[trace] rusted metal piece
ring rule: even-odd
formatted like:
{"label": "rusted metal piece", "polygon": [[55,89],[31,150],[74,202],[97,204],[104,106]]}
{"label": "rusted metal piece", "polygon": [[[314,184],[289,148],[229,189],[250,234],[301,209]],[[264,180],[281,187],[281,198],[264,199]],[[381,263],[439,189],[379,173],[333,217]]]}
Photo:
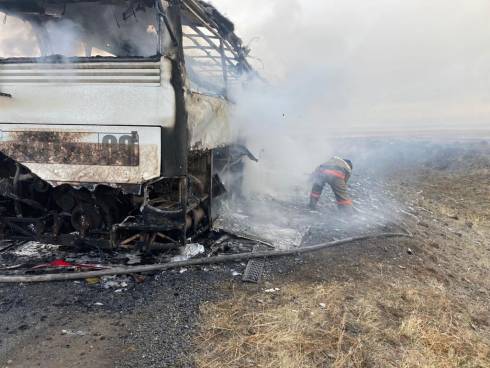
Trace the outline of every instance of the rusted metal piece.
{"label": "rusted metal piece", "polygon": [[[137,132],[131,132],[127,134],[109,133],[93,133],[38,131],[8,131],[2,130],[3,137],[8,136],[8,140],[0,140],[0,151],[18,162],[27,163],[78,165],[113,166],[139,166],[139,141]],[[94,140],[97,143],[86,142],[87,139]]]}

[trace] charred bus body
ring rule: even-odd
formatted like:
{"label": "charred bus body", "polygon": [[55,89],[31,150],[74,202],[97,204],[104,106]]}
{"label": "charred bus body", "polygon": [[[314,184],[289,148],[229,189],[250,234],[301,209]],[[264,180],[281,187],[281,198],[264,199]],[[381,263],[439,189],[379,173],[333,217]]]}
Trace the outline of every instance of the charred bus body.
{"label": "charred bus body", "polygon": [[0,11],[5,17],[4,21],[22,25],[24,31],[0,36],[0,157],[0,230],[3,237],[45,240],[76,237],[84,242],[116,247],[157,247],[162,243],[180,242],[209,228],[213,220],[212,201],[223,189],[217,168],[226,170],[232,145],[228,114],[227,88],[252,71],[246,59],[248,51],[234,32],[233,24],[210,5],[201,0],[64,0],[60,1],[32,0],[0,0]]}

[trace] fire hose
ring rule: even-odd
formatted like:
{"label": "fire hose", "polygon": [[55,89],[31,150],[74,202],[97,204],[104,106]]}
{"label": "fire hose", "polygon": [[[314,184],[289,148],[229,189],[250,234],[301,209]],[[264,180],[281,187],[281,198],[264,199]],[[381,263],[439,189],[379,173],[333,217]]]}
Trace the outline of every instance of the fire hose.
{"label": "fire hose", "polygon": [[380,238],[405,237],[411,238],[413,236],[408,233],[381,233],[377,234],[346,238],[334,241],[321,243],[304,247],[291,249],[241,253],[186,260],[173,262],[148,265],[142,265],[126,267],[116,267],[102,270],[81,272],[48,274],[28,276],[22,276],[16,275],[12,276],[4,275],[0,275],[0,283],[27,283],[74,280],[113,275],[123,275],[128,274],[161,271],[182,267],[215,264],[254,259],[259,258],[268,258],[289,256],[312,252],[335,247],[345,244],[350,243]]}

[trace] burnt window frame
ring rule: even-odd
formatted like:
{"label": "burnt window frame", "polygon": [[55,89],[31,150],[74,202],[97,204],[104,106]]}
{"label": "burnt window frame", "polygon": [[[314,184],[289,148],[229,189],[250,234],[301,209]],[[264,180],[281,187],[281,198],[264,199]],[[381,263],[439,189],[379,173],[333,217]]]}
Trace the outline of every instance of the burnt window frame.
{"label": "burnt window frame", "polygon": [[[72,62],[77,59],[81,62],[94,60],[101,61],[127,61],[133,59],[155,59],[164,55],[164,35],[168,30],[159,11],[160,7],[160,0],[153,0],[155,16],[155,23],[157,38],[155,45],[155,54],[146,56],[136,55],[115,55],[110,52],[111,51],[100,49],[112,55],[104,56],[97,55],[93,56],[75,56],[56,54],[44,54],[42,44],[42,38],[38,35],[44,27],[47,17],[51,17],[51,19],[63,19],[64,11],[55,16],[50,13],[46,13],[46,8],[41,7],[34,9],[24,7],[0,8],[0,12],[5,18],[4,23],[10,17],[16,18],[20,20],[28,22],[32,30],[33,35],[36,39],[37,46],[39,49],[39,56],[12,56],[0,57],[0,63],[19,62],[27,62],[27,63],[43,61],[50,62]],[[93,1],[82,1],[78,2],[65,0],[64,7],[68,4],[75,4],[84,2],[91,3]],[[86,43],[82,39],[82,44]],[[100,48],[92,45],[92,47]]]}

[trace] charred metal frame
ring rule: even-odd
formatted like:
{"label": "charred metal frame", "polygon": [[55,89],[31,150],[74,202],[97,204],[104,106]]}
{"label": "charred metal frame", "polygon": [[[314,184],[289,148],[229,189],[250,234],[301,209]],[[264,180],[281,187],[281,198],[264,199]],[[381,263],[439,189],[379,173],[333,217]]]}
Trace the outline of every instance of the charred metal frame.
{"label": "charred metal frame", "polygon": [[[217,194],[216,187],[223,185],[215,174],[213,149],[191,152],[186,104],[186,83],[187,75],[184,51],[191,50],[200,50],[204,54],[191,56],[195,63],[203,67],[213,67],[212,71],[221,73],[225,86],[222,96],[226,98],[228,81],[238,78],[241,73],[252,70],[246,59],[248,51],[230,28],[231,23],[214,9],[218,15],[215,20],[207,12],[210,6],[199,0],[154,0],[159,19],[158,26],[159,52],[172,62],[171,81],[175,94],[175,125],[171,128],[162,128],[161,144],[162,148],[161,172],[163,176],[146,183],[137,188],[126,188],[122,185],[97,192],[97,183],[93,183],[94,191],[64,187],[53,187],[14,160],[15,152],[0,153],[2,163],[0,178],[0,228],[0,237],[7,237],[11,239],[67,242],[111,248],[165,249],[185,243],[189,235],[196,236],[209,229],[213,222],[212,201]],[[33,0],[30,9],[26,1],[21,7],[18,1],[0,0],[0,11],[5,8],[15,14],[26,12],[44,13],[43,7]],[[140,208],[140,213],[118,214],[104,198],[114,196],[122,203],[121,208]],[[185,24],[195,33],[183,33],[182,18],[189,19],[189,14],[193,19],[192,24]],[[63,233],[63,229],[69,221],[78,232],[78,236]],[[64,58],[62,62],[105,61],[88,58]],[[171,40],[170,44],[163,48],[162,30],[164,26]],[[29,58],[0,60],[0,63],[27,63]],[[111,61],[131,61],[141,59],[125,57]],[[54,197],[61,211],[52,210]],[[24,190],[32,191],[30,198],[22,196]],[[194,46],[184,46],[184,39],[190,40]],[[108,225],[100,230],[98,224],[101,220]],[[1,93],[0,97],[13,97],[5,93]]]}

